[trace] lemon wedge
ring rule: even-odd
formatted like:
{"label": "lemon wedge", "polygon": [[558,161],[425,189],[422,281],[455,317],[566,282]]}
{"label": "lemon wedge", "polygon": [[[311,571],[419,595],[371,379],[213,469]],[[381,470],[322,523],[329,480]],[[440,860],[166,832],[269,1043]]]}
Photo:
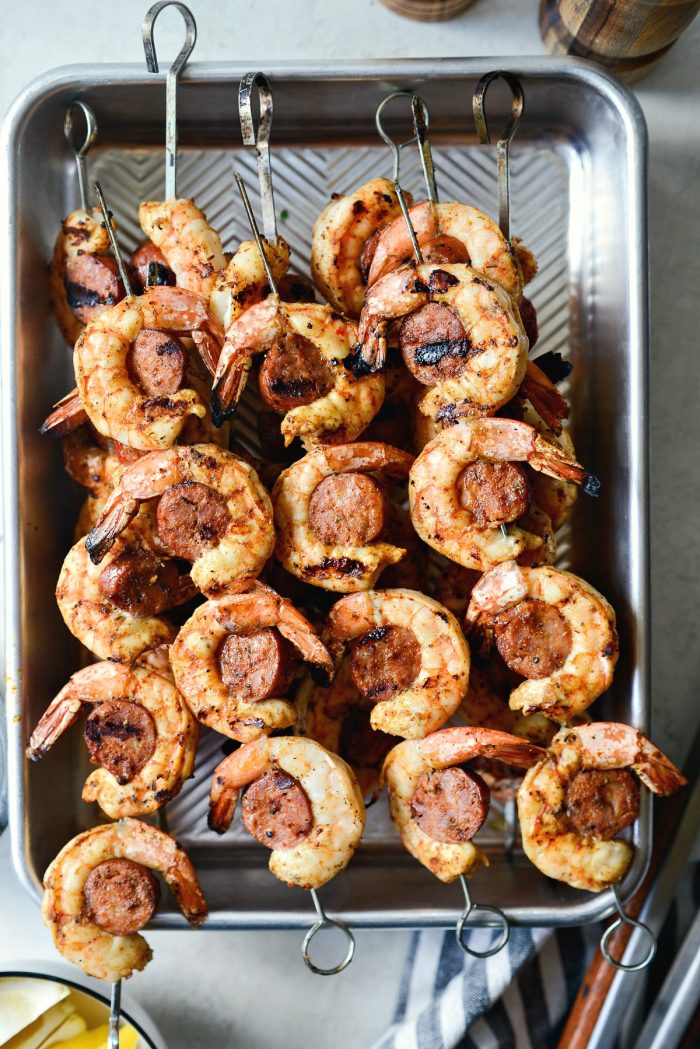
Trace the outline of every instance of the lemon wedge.
{"label": "lemon wedge", "polygon": [[[108,1024],[104,1024],[99,1027],[82,1033],[67,1040],[53,1043],[53,1049],[107,1049],[109,1029]],[[124,1023],[120,1029],[120,1036],[119,1041],[120,1049],[135,1049],[139,1038],[137,1030]]]}
{"label": "lemon wedge", "polygon": [[55,1005],[67,997],[69,993],[69,988],[53,981],[19,977],[0,978],[0,1046],[4,1046],[13,1037],[40,1017]]}

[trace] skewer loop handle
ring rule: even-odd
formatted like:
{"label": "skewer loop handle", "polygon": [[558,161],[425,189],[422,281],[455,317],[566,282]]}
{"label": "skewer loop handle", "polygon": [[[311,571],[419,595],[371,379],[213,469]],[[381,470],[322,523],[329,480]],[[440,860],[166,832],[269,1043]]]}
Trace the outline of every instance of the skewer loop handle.
{"label": "skewer loop handle", "polygon": [[[465,899],[465,907],[456,925],[455,932],[457,943],[462,950],[476,958],[485,959],[496,954],[506,946],[510,937],[510,926],[506,915],[497,907],[479,904],[473,902],[466,878],[461,874],[460,879]],[[468,945],[463,938],[468,919],[472,913],[478,910],[493,916],[493,920],[483,923],[488,928],[501,928],[501,934],[496,943],[486,950],[478,951]]]}
{"label": "skewer loop handle", "polygon": [[[302,955],[304,962],[311,971],[319,975],[334,975],[341,972],[349,965],[353,958],[355,949],[355,939],[349,927],[343,922],[329,918],[326,914],[321,904],[315,889],[310,889],[311,895],[318,918],[304,938],[302,945]],[[313,961],[310,955],[310,948],[313,937],[323,928],[337,928],[345,935],[348,944],[345,956],[337,965],[327,968],[317,966]]]}
{"label": "skewer loop handle", "polygon": [[[85,158],[97,135],[97,121],[93,110],[88,104],[80,100],[74,100],[67,106],[64,122],[64,135],[75,156],[79,183],[79,191],[82,209],[88,211],[87,179]],[[81,145],[77,145],[74,138],[74,114],[76,110],[80,110],[84,117],[86,128],[85,137]]]}
{"label": "skewer loop handle", "polygon": [[[657,942],[653,932],[645,923],[631,917],[625,912],[623,903],[620,897],[618,886],[614,885],[612,890],[618,915],[617,919],[609,925],[601,936],[600,949],[606,961],[614,968],[626,972],[635,972],[646,968],[652,961],[655,956],[657,948]],[[613,957],[609,948],[609,938],[624,922],[641,931],[648,944],[647,953],[637,962],[626,963]]]}

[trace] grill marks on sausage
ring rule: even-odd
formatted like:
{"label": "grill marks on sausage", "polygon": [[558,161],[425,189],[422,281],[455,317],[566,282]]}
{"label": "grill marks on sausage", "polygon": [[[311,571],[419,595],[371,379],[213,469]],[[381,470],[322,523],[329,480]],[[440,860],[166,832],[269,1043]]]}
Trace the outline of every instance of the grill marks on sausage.
{"label": "grill marks on sausage", "polygon": [[99,576],[98,587],[101,594],[119,608],[134,615],[141,616],[157,615],[170,607],[173,594],[179,583],[179,574],[176,564],[170,559],[162,559],[150,551],[142,550],[128,550],[118,556],[103,569]]}
{"label": "grill marks on sausage", "polygon": [[634,775],[627,769],[607,770],[582,770],[577,773],[568,787],[566,801],[568,818],[579,833],[601,840],[609,840],[615,837],[635,820],[639,814],[640,798],[639,785]]}
{"label": "grill marks on sausage", "polygon": [[314,489],[309,502],[309,524],[315,536],[328,546],[344,545],[361,546],[370,543],[378,536],[385,524],[387,510],[385,497],[378,483],[372,477],[354,472],[328,476]]}
{"label": "grill marks on sausage", "polygon": [[230,692],[249,702],[284,696],[292,682],[298,663],[294,647],[274,626],[246,636],[231,634],[224,641],[219,652],[219,664],[222,680]]}
{"label": "grill marks on sausage", "polygon": [[418,381],[425,385],[432,385],[450,378],[455,378],[463,374],[465,359],[475,352],[463,324],[455,312],[443,303],[429,302],[404,319],[400,327],[399,342],[405,364]]}
{"label": "grill marks on sausage", "polygon": [[160,898],[160,886],[152,872],[144,866],[126,858],[114,858],[103,862],[94,867],[86,879],[83,891],[87,911],[90,917],[100,928],[114,936],[124,936],[134,934],[146,926],[155,912]]}
{"label": "grill marks on sausage", "polygon": [[261,397],[268,406],[279,412],[285,413],[295,407],[311,403],[329,392],[334,384],[333,374],[318,347],[309,339],[296,333],[289,333],[278,339],[265,355],[259,371],[259,385]]}
{"label": "grill marks on sausage", "polygon": [[374,629],[352,643],[350,647],[350,667],[353,680],[359,691],[368,699],[378,703],[411,686],[420,672],[421,662],[421,647],[413,631],[401,626],[387,625]]}
{"label": "grill marks on sausage", "polygon": [[304,578],[325,578],[339,575],[359,577],[363,574],[365,567],[359,560],[343,556],[338,558],[330,557],[323,557],[318,565],[307,566],[303,571]]}
{"label": "grill marks on sausage", "polygon": [[230,517],[225,498],[213,488],[199,482],[186,480],[170,486],[160,498],[157,509],[157,523],[159,536],[179,557],[193,562],[205,551],[215,546],[229,527]]}
{"label": "grill marks on sausage", "polygon": [[147,286],[155,285],[164,286],[176,286],[176,276],[174,272],[169,266],[165,257],[160,249],[148,239],[137,248],[132,257],[129,266],[129,272],[135,294],[142,294]]}
{"label": "grill marks on sausage", "polygon": [[173,394],[179,390],[184,378],[187,355],[182,343],[173,335],[154,329],[143,329],[138,335],[129,350],[127,357],[127,367],[132,379],[144,393],[150,396],[168,395]]}
{"label": "grill marks on sausage", "polygon": [[531,499],[531,491],[525,470],[517,463],[479,458],[465,467],[458,479],[457,486],[461,505],[471,513],[478,527],[496,526],[514,521],[528,510]]}
{"label": "grill marks on sausage", "polygon": [[420,776],[411,803],[411,815],[425,833],[436,841],[447,843],[462,843],[470,841],[482,826],[487,816],[490,800],[489,788],[480,777],[470,770],[458,767],[452,767],[443,770],[427,771]]}
{"label": "grill marks on sausage", "polygon": [[502,658],[511,669],[526,678],[535,679],[547,677],[562,667],[572,648],[572,633],[569,624],[556,607],[538,599],[527,598],[494,616],[493,623],[497,648]]}
{"label": "grill marks on sausage", "polygon": [[125,293],[123,285],[119,277],[117,264],[110,256],[106,256],[83,253],[67,260],[64,282],[68,304],[75,316],[83,323],[87,323],[98,316],[107,308],[114,305],[122,299]]}
{"label": "grill marks on sausage", "polygon": [[272,849],[294,847],[307,837],[313,826],[313,815],[309,799],[303,788],[295,778],[282,769],[272,768],[248,787],[243,796],[241,806],[241,815],[244,826],[258,842]]}
{"label": "grill marks on sausage", "polygon": [[111,699],[95,705],[86,722],[84,736],[93,764],[102,767],[112,774],[120,785],[130,783],[151,758],[156,748],[157,736],[154,722],[149,712],[133,701],[122,699]]}

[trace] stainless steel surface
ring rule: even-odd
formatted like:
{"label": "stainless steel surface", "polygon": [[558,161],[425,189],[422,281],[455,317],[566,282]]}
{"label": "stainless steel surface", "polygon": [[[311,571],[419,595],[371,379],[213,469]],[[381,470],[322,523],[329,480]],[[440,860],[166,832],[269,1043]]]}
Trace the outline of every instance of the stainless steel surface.
{"label": "stainless steel surface", "polygon": [[[534,250],[542,266],[530,292],[539,312],[541,339],[536,352],[559,351],[572,360],[573,429],[578,453],[604,482],[600,500],[580,499],[562,549],[564,563],[599,587],[617,608],[622,651],[614,686],[592,713],[648,727],[647,369],[646,140],[642,116],[627,90],[583,62],[501,59],[277,65],[267,71],[275,96],[275,174],[281,233],[291,244],[296,269],[306,265],[311,224],[332,191],[345,192],[390,168],[390,159],[374,133],[374,112],[390,90],[416,88],[429,106],[434,155],[443,199],[465,198],[491,213],[496,196],[496,155],[476,142],[469,108],[476,81],[491,68],[507,68],[522,80],[528,107],[511,154],[512,230]],[[22,751],[32,725],[77,664],[78,648],[67,635],[52,595],[58,570],[70,543],[77,501],[62,471],[60,449],[36,433],[44,412],[72,382],[69,357],[49,315],[46,266],[59,221],[75,205],[75,168],[61,134],[63,109],[76,96],[94,107],[102,130],[92,165],[115,214],[125,248],[141,240],[136,218],[138,201],[162,196],[162,80],[129,65],[66,68],[41,78],[22,95],[9,115],[2,140],[6,198],[0,311],[3,351],[3,419],[8,701],[13,856],[18,875],[36,896],[44,868],[67,839],[99,818],[79,797],[87,762],[79,732],[69,734],[40,764],[26,767]],[[220,739],[210,734],[203,739],[196,777],[168,807],[168,823],[196,861],[211,908],[210,927],[307,927],[312,914],[307,893],[280,884],[266,870],[267,854],[237,830],[215,842],[205,828],[207,773],[221,756]],[[229,247],[248,234],[244,216],[231,187],[234,158],[258,203],[255,161],[248,150],[230,148],[238,140],[234,90],[246,67],[190,66],[180,85],[180,194],[193,194]],[[459,885],[444,886],[404,853],[377,805],[369,813],[367,837],[349,869],[323,889],[328,912],[356,926],[454,925],[462,907]],[[474,897],[502,908],[512,922],[566,924],[593,920],[612,911],[611,893],[589,896],[545,879],[516,851],[509,857],[493,834],[484,842],[493,864],[473,879]],[[646,798],[633,834],[638,853],[624,887],[625,896],[640,881],[650,848],[650,809]],[[408,149],[401,182],[421,193],[418,156]],[[185,924],[173,905],[165,901],[153,925],[166,927]],[[491,119],[505,121],[511,104],[494,85]],[[254,406],[240,412],[244,431],[254,430]]]}
{"label": "stainless steel surface", "polygon": [[683,1038],[700,1002],[700,912],[698,912],[666,977],[635,1044],[635,1049],[675,1049]]}

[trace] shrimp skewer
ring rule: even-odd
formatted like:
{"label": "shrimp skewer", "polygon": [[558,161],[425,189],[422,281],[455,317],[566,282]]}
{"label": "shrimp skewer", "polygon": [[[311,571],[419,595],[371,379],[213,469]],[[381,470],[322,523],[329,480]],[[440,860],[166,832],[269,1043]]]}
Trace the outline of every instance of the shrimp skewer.
{"label": "shrimp skewer", "polygon": [[191,579],[208,596],[216,596],[229,589],[239,589],[260,572],[273,550],[274,534],[270,501],[252,466],[211,443],[153,452],[140,458],[126,469],[106,503],[99,521],[87,537],[86,545],[93,563],[99,563],[119,535],[134,517],[143,501],[159,497],[157,522],[159,538],[178,556],[192,562]]}
{"label": "shrimp skewer", "polygon": [[[531,559],[542,553],[545,542],[542,536],[528,531],[526,515],[530,509],[531,491],[525,471],[515,463],[526,462],[534,471],[597,491],[597,480],[558,444],[541,435],[533,426],[517,420],[486,418],[475,420],[463,420],[441,432],[427,444],[410,469],[409,494],[411,518],[419,537],[439,552],[467,568],[483,570],[501,562],[525,555]],[[511,525],[504,536],[499,526],[505,524]]]}
{"label": "shrimp skewer", "polygon": [[209,826],[222,834],[231,823],[240,789],[249,784],[242,803],[243,823],[257,840],[273,850],[269,862],[270,871],[284,882],[307,889],[318,889],[346,867],[359,843],[364,829],[365,811],[361,792],[351,769],[342,759],[311,740],[298,737],[261,738],[236,750],[216,767],[212,781]]}
{"label": "shrimp skewer", "polygon": [[170,653],[175,680],[196,719],[240,742],[249,742],[264,734],[293,725],[296,719],[295,707],[282,697],[288,691],[297,668],[299,656],[311,665],[316,676],[328,681],[334,671],[331,657],[307,619],[287,600],[259,583],[253,590],[206,603],[199,607],[180,631]]}
{"label": "shrimp skewer", "polygon": [[192,775],[199,732],[197,724],[174,685],[158,673],[141,667],[128,668],[111,662],[101,662],[77,672],[51,703],[32,734],[26,753],[32,761],[42,758],[66,730],[75,724],[85,706],[93,707],[85,728],[85,737],[93,762],[101,767],[90,774],[83,788],[83,801],[96,801],[109,818],[150,814],[178,794],[184,781]]}
{"label": "shrimp skewer", "polygon": [[511,669],[525,678],[510,694],[510,707],[527,715],[540,712],[557,721],[569,721],[586,710],[611,684],[618,654],[615,612],[605,598],[586,582],[573,574],[545,566],[525,568],[510,560],[488,570],[473,589],[467,615],[467,625],[475,636],[480,636],[488,649],[494,641],[502,658]]}
{"label": "shrimp skewer", "polygon": [[161,872],[189,923],[195,927],[206,919],[208,911],[192,863],[179,845],[167,834],[138,820],[124,819],[116,823],[95,827],[80,834],[67,843],[45,873],[42,915],[62,956],[92,977],[115,983],[143,969],[152,958],[152,951],[139,932],[155,913],[159,896],[158,884],[150,871]]}
{"label": "shrimp skewer", "polygon": [[669,759],[638,730],[629,725],[600,722],[562,730],[553,738],[549,751],[526,775],[518,793],[518,810],[525,854],[542,873],[580,889],[598,892],[623,879],[635,850],[630,843],[616,836],[637,818],[639,810],[639,789],[633,774],[653,792],[660,795],[669,795],[688,782]]}
{"label": "shrimp skewer", "polygon": [[546,754],[542,749],[508,733],[486,728],[453,727],[436,732],[420,740],[406,740],[394,747],[385,760],[382,777],[388,788],[390,813],[405,848],[443,882],[449,883],[462,875],[470,876],[480,863],[488,866],[488,859],[472,840],[488,815],[489,790],[476,774],[455,767],[478,757],[486,757],[524,768],[530,767]]}

